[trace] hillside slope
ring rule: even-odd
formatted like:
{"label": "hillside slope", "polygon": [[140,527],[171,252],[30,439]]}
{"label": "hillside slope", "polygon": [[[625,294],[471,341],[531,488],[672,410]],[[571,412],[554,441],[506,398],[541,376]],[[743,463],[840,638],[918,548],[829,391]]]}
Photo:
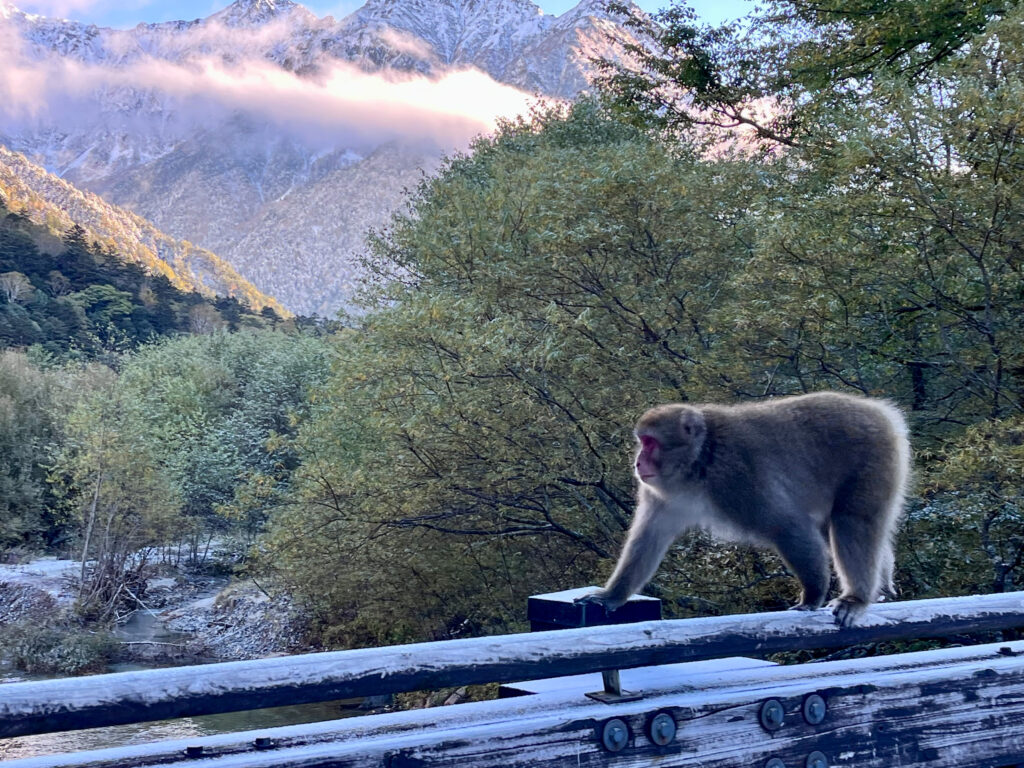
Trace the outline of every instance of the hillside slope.
{"label": "hillside slope", "polygon": [[140,265],[150,274],[165,276],[176,289],[194,291],[209,297],[217,295],[233,297],[256,311],[268,306],[280,314],[289,314],[277,300],[260,292],[229,264],[211,252],[165,234],[144,218],[106,202],[96,194],[85,192],[39,167],[20,154],[0,146],[0,199],[8,209],[19,212],[35,222],[46,225],[53,233],[65,232],[77,224],[83,229],[87,240]]}

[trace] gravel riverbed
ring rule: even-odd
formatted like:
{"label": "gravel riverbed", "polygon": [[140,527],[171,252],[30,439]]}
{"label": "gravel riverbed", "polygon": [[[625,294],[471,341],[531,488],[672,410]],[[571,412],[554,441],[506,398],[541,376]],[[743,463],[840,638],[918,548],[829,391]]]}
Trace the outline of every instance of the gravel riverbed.
{"label": "gravel riverbed", "polygon": [[[179,572],[175,574],[165,573],[148,580],[139,610],[149,614],[145,632],[139,632],[131,618],[116,633],[122,641],[122,661],[142,660],[158,664],[164,656],[169,662],[186,658],[217,660],[249,659],[306,650],[301,641],[301,619],[288,595],[264,592],[251,581],[229,582],[225,579]],[[19,622],[41,622],[71,607],[74,601],[80,564],[73,561],[46,558],[19,565],[0,564],[0,625]],[[168,642],[168,634],[173,635],[173,642]]]}

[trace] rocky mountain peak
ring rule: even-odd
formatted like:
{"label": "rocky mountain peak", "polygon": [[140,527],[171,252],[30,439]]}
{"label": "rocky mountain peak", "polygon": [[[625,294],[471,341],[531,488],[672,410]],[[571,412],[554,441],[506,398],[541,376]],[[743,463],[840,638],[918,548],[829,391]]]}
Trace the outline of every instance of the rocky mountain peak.
{"label": "rocky mountain peak", "polygon": [[231,5],[209,17],[211,21],[216,21],[229,26],[255,26],[263,24],[290,13],[301,6],[291,0],[236,0]]}
{"label": "rocky mountain peak", "polygon": [[360,50],[372,51],[388,40],[394,31],[425,44],[430,52],[428,67],[443,66],[473,66],[483,70],[500,80],[512,61],[519,57],[530,40],[542,34],[550,25],[553,17],[545,16],[539,7],[530,0],[369,0],[364,6],[345,19],[341,25],[345,35],[360,41]]}
{"label": "rocky mountain peak", "polygon": [[539,15],[543,13],[539,7],[530,0],[369,0],[355,13],[367,13],[384,17],[397,14],[426,10],[448,9],[466,16],[482,13],[503,14],[511,10],[518,9],[532,15]]}

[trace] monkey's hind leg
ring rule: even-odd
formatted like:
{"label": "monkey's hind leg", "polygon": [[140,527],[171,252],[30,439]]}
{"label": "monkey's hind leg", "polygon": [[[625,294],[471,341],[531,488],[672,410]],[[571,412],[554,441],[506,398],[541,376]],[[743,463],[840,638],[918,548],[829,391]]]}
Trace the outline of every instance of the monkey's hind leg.
{"label": "monkey's hind leg", "polygon": [[892,531],[899,504],[890,496],[875,489],[848,494],[834,509],[829,532],[833,557],[842,588],[841,594],[830,603],[837,623],[844,628],[854,625],[870,603],[876,601],[884,593],[893,594],[892,577],[894,558],[892,548]]}
{"label": "monkey's hind leg", "polygon": [[890,538],[882,553],[881,576],[879,586],[879,592],[875,601],[892,601],[898,599],[898,593],[894,581],[894,561],[895,557],[892,544]]}
{"label": "monkey's hind leg", "polygon": [[775,542],[776,548],[790,570],[800,581],[802,589],[800,600],[791,610],[815,610],[821,607],[827,594],[830,578],[827,544],[823,534],[813,528],[801,529],[794,527],[781,534]]}

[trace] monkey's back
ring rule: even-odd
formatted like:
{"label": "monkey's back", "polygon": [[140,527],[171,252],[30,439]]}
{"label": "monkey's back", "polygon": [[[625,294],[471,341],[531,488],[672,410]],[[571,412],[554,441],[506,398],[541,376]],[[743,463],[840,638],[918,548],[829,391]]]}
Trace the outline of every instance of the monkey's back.
{"label": "monkey's back", "polygon": [[[891,493],[901,492],[909,469],[909,448],[906,425],[901,413],[889,402],[832,392],[823,392],[734,406],[698,405],[707,423],[706,480],[711,498],[716,499],[722,515],[744,526],[758,525],[757,515],[767,509],[793,509],[792,514],[820,517],[824,523],[842,492],[868,482]],[[778,514],[768,517],[778,526]]]}

